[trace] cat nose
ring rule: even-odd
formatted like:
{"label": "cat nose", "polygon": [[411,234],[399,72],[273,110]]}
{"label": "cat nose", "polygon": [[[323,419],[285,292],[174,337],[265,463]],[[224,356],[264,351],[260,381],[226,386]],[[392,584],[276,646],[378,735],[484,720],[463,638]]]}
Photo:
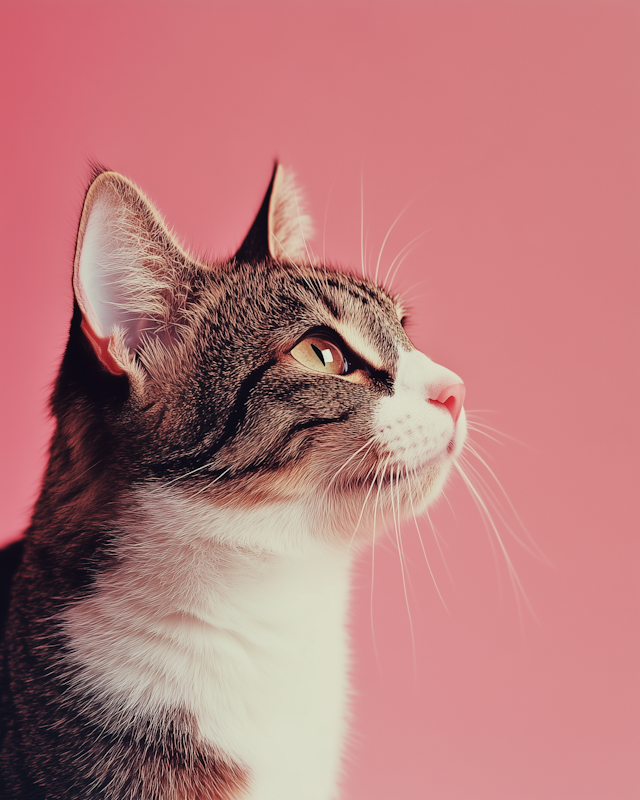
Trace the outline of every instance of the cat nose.
{"label": "cat nose", "polygon": [[464,383],[457,383],[446,386],[435,398],[429,398],[430,402],[438,403],[445,406],[450,412],[454,422],[457,422],[463,407],[466,391]]}
{"label": "cat nose", "polygon": [[431,360],[424,354],[414,349],[408,352],[402,353],[398,363],[398,370],[396,378],[396,385],[400,388],[414,392],[429,402],[438,405],[444,406],[450,413],[454,422],[457,422],[462,411],[466,390],[464,383],[461,377],[449,369]]}

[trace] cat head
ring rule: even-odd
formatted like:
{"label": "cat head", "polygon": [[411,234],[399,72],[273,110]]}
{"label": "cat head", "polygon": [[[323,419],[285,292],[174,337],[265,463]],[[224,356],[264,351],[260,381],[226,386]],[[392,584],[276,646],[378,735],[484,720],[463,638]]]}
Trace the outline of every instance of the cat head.
{"label": "cat head", "polygon": [[405,331],[402,303],[370,280],[357,278],[313,259],[307,245],[309,225],[293,176],[277,164],[263,202],[246,238],[233,258],[207,264],[186,253],[148,200],[128,179],[109,171],[98,174],[88,189],[78,232],[73,281],[76,306],[71,339],[54,399],[56,415],[75,431],[73,438],[113,467],[124,485],[170,486],[185,499],[238,510],[303,505],[318,521],[318,530],[343,538],[369,529],[374,519],[420,512],[439,492],[465,438],[464,385],[459,377],[415,349]]}

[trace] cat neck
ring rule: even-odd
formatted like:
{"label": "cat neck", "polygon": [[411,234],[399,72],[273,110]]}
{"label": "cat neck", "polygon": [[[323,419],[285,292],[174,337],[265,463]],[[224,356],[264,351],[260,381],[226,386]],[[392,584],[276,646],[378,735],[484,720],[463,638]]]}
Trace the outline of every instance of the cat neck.
{"label": "cat neck", "polygon": [[[290,616],[280,606],[281,600],[298,598],[298,604],[330,604],[333,588],[347,580],[353,553],[344,537],[336,537],[322,514],[314,513],[314,502],[266,503],[247,508],[224,507],[172,487],[148,485],[136,490],[133,508],[121,521],[122,533],[118,553],[145,583],[145,594],[152,608],[169,608],[195,617],[216,626],[218,614],[234,610],[241,616],[257,612],[260,616],[269,614],[271,602],[275,603],[274,620],[283,622]],[[330,596],[319,597],[320,588]],[[292,609],[291,617],[294,621],[298,615]]]}
{"label": "cat neck", "polygon": [[[349,588],[350,550],[318,532],[300,529],[314,520],[308,509],[265,506],[251,511],[216,508],[175,489],[139,489],[131,513],[123,520],[116,567],[98,577],[92,595],[66,609],[63,622],[71,643],[71,658],[81,691],[100,698],[103,706],[117,708],[118,719],[179,708],[194,717],[201,739],[250,771],[257,796],[285,798],[308,797],[311,773],[321,784],[335,774],[344,733],[347,684],[347,650],[345,626]],[[281,783],[283,760],[295,759],[297,775],[307,775],[303,784]]]}

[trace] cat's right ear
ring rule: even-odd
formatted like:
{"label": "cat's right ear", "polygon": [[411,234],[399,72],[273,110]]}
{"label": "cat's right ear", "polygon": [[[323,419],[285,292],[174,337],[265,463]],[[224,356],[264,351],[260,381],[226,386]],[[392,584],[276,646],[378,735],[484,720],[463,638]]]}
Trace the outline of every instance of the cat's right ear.
{"label": "cat's right ear", "polygon": [[304,198],[295,180],[293,172],[276,162],[274,166],[270,182],[258,213],[236,255],[238,261],[258,261],[269,258],[279,261],[298,263],[307,262],[311,258],[307,242],[314,232],[311,219],[305,210]]}
{"label": "cat's right ear", "polygon": [[103,366],[113,374],[123,374],[133,368],[135,352],[146,339],[159,338],[165,345],[170,337],[178,263],[184,263],[180,249],[149,200],[127,179],[113,172],[103,172],[97,176],[87,191],[78,232],[74,264],[73,285],[75,298],[82,315],[81,328]]}

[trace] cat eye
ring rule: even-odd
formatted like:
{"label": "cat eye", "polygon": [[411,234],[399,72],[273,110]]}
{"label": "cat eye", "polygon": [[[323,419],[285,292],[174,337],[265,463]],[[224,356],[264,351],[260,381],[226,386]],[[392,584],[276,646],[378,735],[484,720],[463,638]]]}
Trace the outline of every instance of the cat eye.
{"label": "cat eye", "polygon": [[315,371],[336,375],[344,375],[350,367],[347,360],[337,345],[329,339],[316,335],[310,335],[299,342],[291,351],[291,355],[301,364]]}

